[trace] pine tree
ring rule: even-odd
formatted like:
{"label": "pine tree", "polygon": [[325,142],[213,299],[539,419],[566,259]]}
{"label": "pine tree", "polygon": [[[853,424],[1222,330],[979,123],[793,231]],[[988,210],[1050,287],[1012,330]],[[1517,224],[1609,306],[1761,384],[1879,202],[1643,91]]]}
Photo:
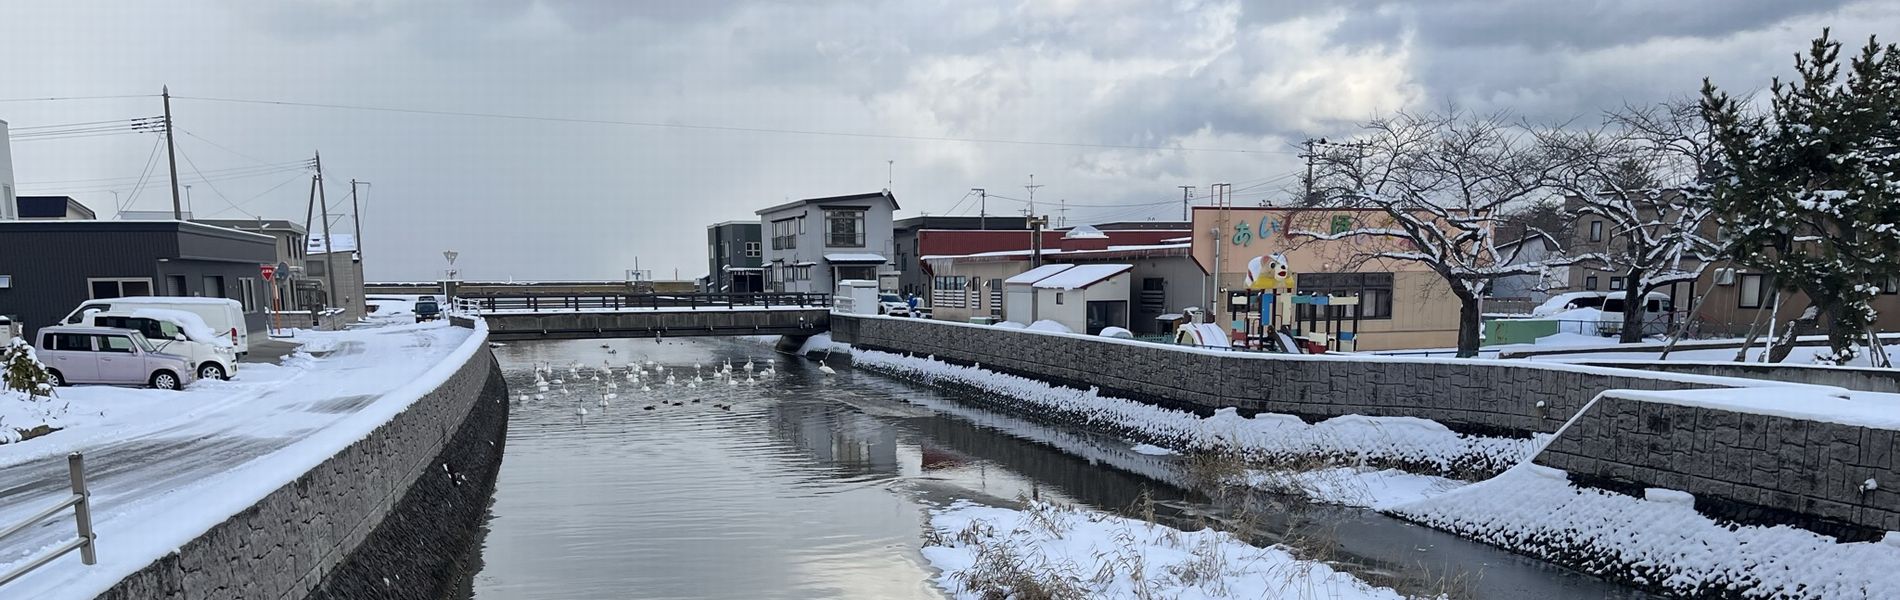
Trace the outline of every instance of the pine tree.
{"label": "pine tree", "polygon": [[1774,81],[1768,114],[1758,114],[1705,80],[1701,109],[1714,134],[1720,157],[1712,167],[1712,199],[1731,236],[1725,251],[1741,264],[1770,273],[1778,289],[1805,294],[1826,327],[1831,351],[1824,359],[1843,364],[1854,357],[1858,346],[1866,343],[1876,315],[1870,301],[1900,273],[1900,162],[1900,48],[1870,38],[1860,55],[1849,60],[1847,76],[1843,82],[1838,57],[1841,46],[1824,31],[1804,55],[1796,55],[1797,82]]}
{"label": "pine tree", "polygon": [[17,391],[23,393],[30,399],[52,395],[52,378],[50,372],[38,359],[31,345],[19,338],[14,338],[5,346],[0,348],[0,379],[4,379],[4,389]]}

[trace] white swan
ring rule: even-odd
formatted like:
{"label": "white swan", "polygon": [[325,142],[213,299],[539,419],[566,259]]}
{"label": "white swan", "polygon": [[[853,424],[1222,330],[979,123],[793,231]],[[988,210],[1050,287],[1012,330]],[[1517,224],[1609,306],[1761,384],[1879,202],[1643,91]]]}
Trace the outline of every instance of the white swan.
{"label": "white swan", "polygon": [[834,369],[828,365],[824,364],[821,364],[819,369],[823,374],[828,375],[832,375],[836,373]]}

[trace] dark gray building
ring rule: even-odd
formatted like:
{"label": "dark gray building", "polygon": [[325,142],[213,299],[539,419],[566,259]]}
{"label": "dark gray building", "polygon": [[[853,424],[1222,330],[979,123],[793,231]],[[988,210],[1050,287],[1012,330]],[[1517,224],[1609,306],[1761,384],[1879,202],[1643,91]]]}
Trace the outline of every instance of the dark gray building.
{"label": "dark gray building", "polygon": [[24,334],[54,323],[85,300],[129,296],[191,296],[232,298],[243,303],[247,326],[253,333],[265,329],[268,293],[258,267],[276,261],[274,239],[270,236],[180,221],[47,221],[0,221],[0,295],[0,315],[7,315],[23,325]]}
{"label": "dark gray building", "polygon": [[764,291],[763,276],[763,251],[761,243],[761,223],[754,221],[730,221],[707,226],[709,269],[705,284],[705,291],[712,293],[754,293]]}
{"label": "dark gray building", "polygon": [[895,268],[899,273],[899,293],[906,294],[928,295],[929,275],[924,273],[919,258],[921,254],[917,231],[925,229],[944,230],[1028,230],[1026,217],[1020,216],[993,216],[981,217],[959,216],[917,216],[894,221],[894,258]]}

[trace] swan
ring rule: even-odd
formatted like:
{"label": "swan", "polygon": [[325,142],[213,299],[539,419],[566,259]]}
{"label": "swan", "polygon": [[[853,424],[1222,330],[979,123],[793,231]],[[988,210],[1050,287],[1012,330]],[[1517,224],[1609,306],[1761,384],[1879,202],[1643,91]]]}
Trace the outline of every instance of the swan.
{"label": "swan", "polygon": [[585,407],[578,407],[575,411],[577,415],[584,417],[589,413]]}
{"label": "swan", "polygon": [[825,364],[821,364],[819,369],[823,374],[828,375],[832,375],[836,373],[835,369]]}
{"label": "swan", "polygon": [[750,372],[754,370],[754,363],[749,357],[747,361],[743,366],[744,370]]}
{"label": "swan", "polygon": [[538,393],[533,396],[533,400],[545,400],[547,395]]}

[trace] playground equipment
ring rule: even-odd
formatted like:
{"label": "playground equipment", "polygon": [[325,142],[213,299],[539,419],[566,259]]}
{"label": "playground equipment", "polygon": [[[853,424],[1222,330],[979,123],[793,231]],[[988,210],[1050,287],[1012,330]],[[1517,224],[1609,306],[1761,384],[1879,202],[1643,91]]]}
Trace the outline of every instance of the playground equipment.
{"label": "playground equipment", "polygon": [[1245,332],[1243,343],[1249,348],[1289,353],[1322,353],[1328,351],[1350,352],[1355,348],[1359,321],[1359,296],[1297,292],[1297,278],[1292,273],[1286,257],[1277,253],[1254,258],[1248,262],[1249,284],[1247,290],[1238,292],[1230,299],[1230,312],[1236,315],[1235,330]]}

